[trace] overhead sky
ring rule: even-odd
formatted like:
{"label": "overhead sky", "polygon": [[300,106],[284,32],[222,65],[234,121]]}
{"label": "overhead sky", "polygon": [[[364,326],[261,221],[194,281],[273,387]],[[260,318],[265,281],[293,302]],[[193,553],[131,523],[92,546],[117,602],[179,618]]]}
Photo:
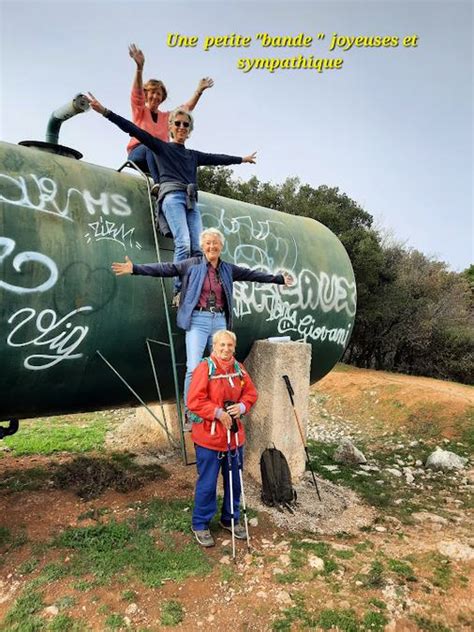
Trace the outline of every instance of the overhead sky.
{"label": "overhead sky", "polygon": [[[245,179],[255,174],[260,180],[282,183],[287,176],[298,176],[304,184],[337,186],[376,218],[376,223],[400,242],[447,262],[454,271],[466,268],[473,261],[472,202],[472,80],[472,1],[381,1],[280,2],[275,0],[246,2],[80,0],[45,1],[0,0],[1,40],[1,140],[14,143],[24,139],[43,140],[50,113],[79,93],[90,90],[110,109],[129,118],[129,91],[135,66],[127,52],[129,42],[136,42],[146,54],[145,76],[163,79],[170,95],[162,108],[171,109],[190,97],[200,77],[213,76],[216,86],[205,92],[195,112],[197,126],[187,146],[206,151],[242,155],[258,150],[258,164],[235,167],[235,174]],[[63,124],[59,142],[82,151],[85,161],[116,168],[124,162],[127,136],[112,124],[91,111]],[[342,67],[319,72],[314,69],[238,70],[239,59],[291,59],[300,55],[307,59],[342,59]],[[353,39],[358,36],[398,37],[398,46],[337,48],[329,52],[333,33]],[[310,47],[263,47],[258,32],[274,37],[306,35],[314,38]],[[225,46],[203,49],[205,37],[233,35],[252,38],[249,47]],[[198,37],[197,47],[167,46],[167,36],[172,33]]]}

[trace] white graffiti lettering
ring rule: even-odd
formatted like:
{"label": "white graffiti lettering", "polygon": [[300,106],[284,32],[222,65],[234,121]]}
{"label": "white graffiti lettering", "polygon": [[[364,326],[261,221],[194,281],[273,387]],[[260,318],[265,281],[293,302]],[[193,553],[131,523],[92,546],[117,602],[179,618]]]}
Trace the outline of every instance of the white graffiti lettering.
{"label": "white graffiti lettering", "polygon": [[286,288],[284,292],[286,296],[293,298],[292,307],[300,309],[308,309],[315,310],[319,307],[325,313],[333,311],[337,313],[344,311],[351,317],[355,315],[356,311],[356,287],[355,282],[349,283],[346,278],[335,274],[329,275],[322,270],[318,275],[307,269],[302,269],[298,276],[297,282],[294,286]]}
{"label": "white graffiti lettering", "polygon": [[0,183],[1,187],[0,200],[12,205],[54,215],[69,221],[75,221],[71,215],[71,200],[92,215],[99,213],[107,216],[111,214],[118,216],[129,216],[132,212],[126,197],[116,193],[101,192],[97,195],[86,189],[82,190],[72,187],[62,190],[52,178],[29,174],[29,178],[22,175],[14,177],[7,174],[0,173]]}
{"label": "white graffiti lettering", "polygon": [[[30,262],[38,263],[46,267],[49,271],[49,275],[48,279],[39,285],[32,287],[23,287],[10,284],[0,280],[0,287],[17,294],[24,294],[40,292],[45,292],[55,285],[58,278],[58,271],[55,262],[47,256],[37,252],[26,251],[16,255],[12,262],[12,267],[16,272],[21,273],[23,264]],[[12,254],[16,246],[16,242],[12,239],[5,237],[0,237],[0,263]]]}
{"label": "white graffiti lettering", "polygon": [[343,276],[322,270],[317,273],[305,268],[295,273],[298,268],[298,244],[285,223],[272,220],[255,220],[250,216],[229,217],[225,209],[217,206],[212,214],[202,206],[201,210],[205,226],[217,227],[226,235],[232,235],[232,241],[225,246],[224,255],[236,264],[270,273],[287,272],[295,278],[295,283],[290,287],[244,282],[234,282],[234,315],[240,319],[255,313],[265,314],[267,322],[275,322],[280,334],[291,333],[300,340],[317,340],[345,347],[349,338],[350,324],[345,327],[331,328],[316,320],[314,316],[305,312],[318,310],[324,314],[341,313],[342,321],[354,318],[356,311],[356,284]]}
{"label": "white graffiti lettering", "polygon": [[[218,228],[225,235],[233,235],[232,250],[229,249],[229,245],[224,245],[223,257],[231,258],[236,263],[253,267],[257,265],[264,265],[269,268],[282,267],[291,270],[296,267],[298,256],[298,248],[294,236],[286,230],[285,224],[272,219],[264,220],[255,220],[251,216],[227,217],[225,209],[217,208],[219,212],[217,216],[208,212],[205,208],[198,204],[201,208],[204,226]],[[287,232],[286,237],[278,236],[278,232]],[[256,245],[251,243],[256,241],[260,243]],[[235,245],[236,238],[239,243]]]}
{"label": "white graffiti lettering", "polygon": [[135,246],[139,249],[141,249],[140,243],[132,239],[135,231],[135,228],[126,229],[124,223],[119,226],[112,221],[104,220],[101,216],[98,221],[87,224],[91,228],[91,232],[84,234],[89,244],[93,239],[97,242],[103,240],[107,240],[114,241],[120,244],[125,250],[127,246],[133,247]]}
{"label": "white graffiti lettering", "polygon": [[334,274],[330,276],[325,272],[321,272],[319,276],[305,269],[300,272],[294,285],[280,290],[274,285],[264,285],[242,282],[234,284],[234,313],[238,317],[255,312],[259,313],[267,312],[268,316],[267,320],[274,320],[279,318],[290,310],[315,310],[319,307],[325,314],[332,311],[338,313],[343,311],[350,317],[355,316],[356,306],[356,288],[354,282],[350,283],[345,278]]}
{"label": "white graffiti lettering", "polygon": [[328,328],[324,325],[318,326],[314,317],[308,314],[297,320],[297,312],[293,311],[289,316],[281,319],[278,324],[278,332],[282,334],[288,334],[291,332],[295,332],[301,336],[297,339],[300,341],[308,342],[308,339],[315,341],[319,340],[323,342],[327,341],[341,346],[345,349],[350,333],[351,324],[344,328]]}
{"label": "white graffiti lettering", "polygon": [[[89,330],[87,326],[73,326],[70,320],[78,313],[91,311],[93,306],[85,306],[72,311],[59,320],[55,311],[51,309],[45,309],[38,313],[32,308],[23,308],[14,313],[8,320],[8,325],[21,318],[7,338],[7,344],[12,347],[26,347],[30,345],[37,347],[44,347],[50,353],[33,353],[24,360],[24,367],[33,371],[48,369],[65,360],[74,360],[82,357],[83,353],[73,353],[85,338]],[[34,336],[22,341],[18,341],[19,334],[25,329],[25,325],[35,318],[36,331]]]}

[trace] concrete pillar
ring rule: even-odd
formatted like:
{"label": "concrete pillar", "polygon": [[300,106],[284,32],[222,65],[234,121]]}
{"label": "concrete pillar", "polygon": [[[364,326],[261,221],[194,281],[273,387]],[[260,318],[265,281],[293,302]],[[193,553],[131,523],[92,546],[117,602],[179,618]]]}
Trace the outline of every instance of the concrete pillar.
{"label": "concrete pillar", "polygon": [[283,452],[288,462],[292,475],[293,482],[300,480],[305,470],[305,453],[286,386],[282,376],[288,375],[295,393],[294,398],[296,408],[305,439],[307,430],[310,367],[311,359],[311,346],[306,343],[290,342],[276,343],[265,340],[256,340],[253,345],[251,351],[244,364],[259,391],[259,399],[249,415],[244,420],[247,438],[245,456],[245,471],[260,484],[260,458],[264,449],[274,446]]}

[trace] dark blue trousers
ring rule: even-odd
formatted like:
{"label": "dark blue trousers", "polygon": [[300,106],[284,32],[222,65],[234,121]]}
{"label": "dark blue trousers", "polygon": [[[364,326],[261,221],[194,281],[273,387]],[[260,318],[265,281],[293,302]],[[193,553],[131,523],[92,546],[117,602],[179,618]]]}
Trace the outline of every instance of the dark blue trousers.
{"label": "dark blue trousers", "polygon": [[[223,477],[224,497],[221,515],[221,521],[228,526],[231,522],[228,453],[209,449],[195,445],[198,477],[196,484],[192,525],[194,530],[204,530],[209,528],[209,524],[217,510],[217,483],[220,470]],[[233,500],[235,523],[239,520],[240,497],[241,491],[237,454],[235,450],[231,450],[231,457]],[[240,446],[239,451],[240,462],[243,466],[244,449]]]}
{"label": "dark blue trousers", "polygon": [[135,163],[144,173],[149,173],[155,183],[159,183],[159,172],[152,150],[141,144],[134,147],[130,152],[127,158]]}

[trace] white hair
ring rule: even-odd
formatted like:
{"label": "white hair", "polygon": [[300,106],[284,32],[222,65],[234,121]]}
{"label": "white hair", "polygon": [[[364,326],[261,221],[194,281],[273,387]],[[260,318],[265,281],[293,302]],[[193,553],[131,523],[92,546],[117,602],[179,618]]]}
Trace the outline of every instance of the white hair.
{"label": "white hair", "polygon": [[226,336],[232,339],[235,346],[237,343],[237,339],[235,333],[231,331],[227,330],[220,330],[216,332],[215,332],[212,338],[212,343],[213,347],[218,343],[219,339],[224,337]]}
{"label": "white hair", "polygon": [[208,228],[204,230],[203,230],[200,235],[200,245],[202,248],[204,241],[204,239],[208,236],[213,236],[218,238],[221,243],[222,248],[224,246],[225,240],[224,236],[221,231],[215,228]]}

